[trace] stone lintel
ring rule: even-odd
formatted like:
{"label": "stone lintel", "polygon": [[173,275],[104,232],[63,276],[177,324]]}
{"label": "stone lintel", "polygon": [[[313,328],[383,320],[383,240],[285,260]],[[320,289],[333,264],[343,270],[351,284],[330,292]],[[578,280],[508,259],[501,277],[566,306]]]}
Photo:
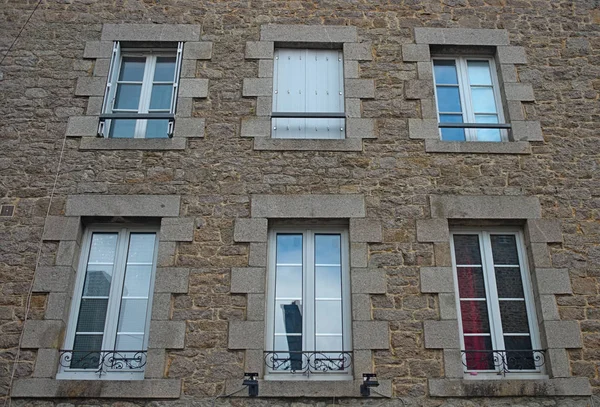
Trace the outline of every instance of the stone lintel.
{"label": "stone lintel", "polygon": [[463,219],[518,219],[541,218],[541,206],[537,197],[529,196],[483,196],[467,195],[463,196],[453,195],[430,195],[430,200],[431,214],[432,218]]}
{"label": "stone lintel", "polygon": [[133,216],[156,217],[174,217],[179,216],[180,202],[181,198],[177,195],[69,195],[67,198],[66,209],[66,216]]}
{"label": "stone lintel", "polygon": [[456,28],[435,28],[415,27],[415,42],[418,44],[457,45],[488,46],[496,46],[509,45],[508,31],[500,29],[478,29]]}
{"label": "stone lintel", "polygon": [[352,26],[338,26],[316,25],[300,25],[292,24],[288,25],[272,24],[266,24],[261,26],[261,33],[260,37],[261,41],[291,42],[312,43],[333,43],[358,42],[357,28]]}
{"label": "stone lintel", "polygon": [[153,379],[120,381],[98,380],[57,380],[46,378],[15,379],[11,392],[12,398],[71,398],[75,396],[79,398],[103,398],[126,399],[175,399],[181,396],[181,379]]}
{"label": "stone lintel", "polygon": [[201,26],[193,24],[131,24],[103,24],[101,36],[101,41],[174,41],[200,41]]}
{"label": "stone lintel", "polygon": [[363,195],[353,194],[342,194],[316,195],[252,195],[251,206],[251,216],[262,218],[359,218],[365,217],[365,203]]}

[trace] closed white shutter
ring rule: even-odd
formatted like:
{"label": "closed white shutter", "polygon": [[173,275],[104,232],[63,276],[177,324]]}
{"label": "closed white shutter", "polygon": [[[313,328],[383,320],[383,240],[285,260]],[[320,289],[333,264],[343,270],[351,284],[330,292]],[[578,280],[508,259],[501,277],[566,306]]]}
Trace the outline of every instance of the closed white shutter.
{"label": "closed white shutter", "polygon": [[[344,113],[343,76],[343,59],[341,51],[333,50],[298,49],[278,49],[275,55],[273,97],[273,111],[285,113],[307,113],[307,117],[312,113]],[[345,119],[301,118],[282,119],[273,119],[272,138],[344,139],[345,127]]]}

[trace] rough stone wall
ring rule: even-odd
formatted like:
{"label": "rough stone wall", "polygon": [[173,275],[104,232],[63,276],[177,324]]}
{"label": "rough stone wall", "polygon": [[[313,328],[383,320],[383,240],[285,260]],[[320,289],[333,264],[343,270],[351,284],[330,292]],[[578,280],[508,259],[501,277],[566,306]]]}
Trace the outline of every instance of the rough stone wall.
{"label": "rough stone wall", "polygon": [[[545,218],[560,218],[565,243],[551,247],[553,266],[569,268],[574,294],[558,297],[561,318],[580,321],[584,348],[570,352],[572,375],[589,377],[596,392],[600,392],[600,272],[600,139],[598,135],[600,80],[600,4],[595,0],[561,1],[508,0],[295,1],[121,0],[43,0],[17,43],[0,67],[0,204],[16,204],[15,216],[0,219],[0,394],[6,394],[38,252],[41,264],[50,264],[57,247],[39,243],[46,213],[61,215],[67,194],[182,194],[182,216],[196,218],[195,240],[178,246],[176,265],[191,268],[189,294],[175,296],[172,319],[187,321],[186,350],[169,352],[168,377],[184,379],[183,404],[220,394],[225,379],[239,377],[243,369],[243,352],[227,350],[227,321],[245,318],[245,297],[229,294],[229,268],[248,265],[248,246],[233,243],[233,219],[249,216],[250,194],[359,193],[367,197],[367,215],[383,220],[385,243],[370,245],[370,263],[388,270],[388,294],[372,296],[374,319],[390,321],[390,350],[375,352],[375,366],[380,378],[393,379],[395,394],[420,405],[557,406],[586,405],[585,399],[551,399],[431,400],[426,397],[426,379],[443,375],[441,352],[424,349],[422,320],[438,318],[437,296],[419,294],[418,267],[432,264],[433,246],[416,242],[415,219],[428,217],[428,194],[530,195],[540,198]],[[88,99],[74,96],[76,77],[92,75],[93,61],[82,58],[85,41],[99,40],[102,23],[201,23],[204,39],[214,41],[212,60],[197,63],[197,77],[210,79],[209,98],[195,101],[194,116],[206,118],[205,139],[190,140],[184,151],[78,151],[79,139],[67,139],[52,205],[48,208],[69,115],[83,115]],[[245,42],[258,40],[261,23],[354,25],[363,41],[373,42],[374,61],[360,63],[362,77],[376,79],[376,99],[363,101],[364,117],[377,118],[378,139],[364,141],[364,152],[253,152],[251,140],[239,138],[241,118],[255,114],[256,98],[242,98],[242,78],[257,76],[258,62],[244,59]],[[417,78],[415,64],[402,64],[399,46],[413,41],[413,27],[503,28],[509,31],[512,45],[525,46],[529,63],[518,68],[519,79],[533,84],[537,102],[525,106],[528,120],[541,120],[545,143],[533,143],[532,155],[426,154],[421,141],[408,139],[407,119],[419,117],[419,103],[404,98],[404,81]],[[0,56],[4,53],[35,6],[34,0],[0,0]],[[15,377],[28,377],[33,369],[34,352],[22,351]],[[41,319],[46,305],[45,295],[32,296],[29,319]],[[55,405],[50,401],[13,400],[13,405]],[[73,404],[128,405],[109,401],[71,400]],[[343,403],[380,404],[346,399]],[[329,400],[303,402],[324,406]],[[278,400],[277,404],[289,404],[293,400]],[[246,405],[263,405],[264,399]]]}

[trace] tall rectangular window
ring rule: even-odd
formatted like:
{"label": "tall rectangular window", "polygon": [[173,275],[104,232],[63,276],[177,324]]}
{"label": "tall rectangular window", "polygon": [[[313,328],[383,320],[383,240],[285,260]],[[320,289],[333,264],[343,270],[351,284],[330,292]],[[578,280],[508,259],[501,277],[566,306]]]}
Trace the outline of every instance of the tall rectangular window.
{"label": "tall rectangular window", "polygon": [[497,373],[520,372],[538,372],[544,356],[540,350],[529,275],[524,258],[522,234],[518,231],[500,230],[461,230],[452,232],[452,254],[458,298],[459,320],[462,332],[461,339],[463,354],[463,362],[467,372],[490,372]]}
{"label": "tall rectangular window", "polygon": [[350,298],[347,232],[343,230],[329,229],[325,230],[282,230],[272,231],[270,241],[270,251],[268,301],[269,334],[267,340],[267,350],[265,358],[270,373],[336,373],[348,375],[351,363],[350,306]]}
{"label": "tall rectangular window", "polygon": [[63,378],[92,379],[105,378],[116,379],[142,379],[146,355],[153,283],[156,264],[157,232],[152,229],[95,227],[87,230],[84,239],[84,249],[78,272],[66,340],[66,350],[61,351],[61,370],[58,376]]}
{"label": "tall rectangular window", "polygon": [[[436,102],[437,100],[438,118],[440,123],[466,123],[497,124],[504,122],[499,93],[499,88],[492,58],[448,57],[434,57],[433,64]],[[499,142],[506,138],[501,129],[467,128],[441,128],[441,134],[442,140],[451,141],[486,141]]]}
{"label": "tall rectangular window", "polygon": [[[172,132],[173,119],[165,118],[174,115],[177,95],[182,48],[181,42],[178,48],[149,49],[129,48],[121,49],[119,43],[115,43],[103,109],[103,113],[112,114],[113,118],[101,123],[101,133],[111,138],[167,138]],[[117,115],[126,116],[125,118],[114,118]]]}
{"label": "tall rectangular window", "polygon": [[343,55],[341,51],[335,50],[311,49],[293,49],[281,48],[275,50],[274,68],[272,138],[313,139],[341,139],[345,138]]}

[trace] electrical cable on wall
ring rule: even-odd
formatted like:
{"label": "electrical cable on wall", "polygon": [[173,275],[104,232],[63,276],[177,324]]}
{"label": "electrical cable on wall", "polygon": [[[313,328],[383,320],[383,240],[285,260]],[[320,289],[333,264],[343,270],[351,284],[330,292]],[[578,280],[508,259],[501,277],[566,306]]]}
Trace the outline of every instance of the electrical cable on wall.
{"label": "electrical cable on wall", "polygon": [[43,0],[38,0],[38,1],[33,10],[20,30],[17,35],[0,61],[0,66],[1,66],[5,59],[12,49],[28,24],[37,9],[40,5],[42,1]]}

